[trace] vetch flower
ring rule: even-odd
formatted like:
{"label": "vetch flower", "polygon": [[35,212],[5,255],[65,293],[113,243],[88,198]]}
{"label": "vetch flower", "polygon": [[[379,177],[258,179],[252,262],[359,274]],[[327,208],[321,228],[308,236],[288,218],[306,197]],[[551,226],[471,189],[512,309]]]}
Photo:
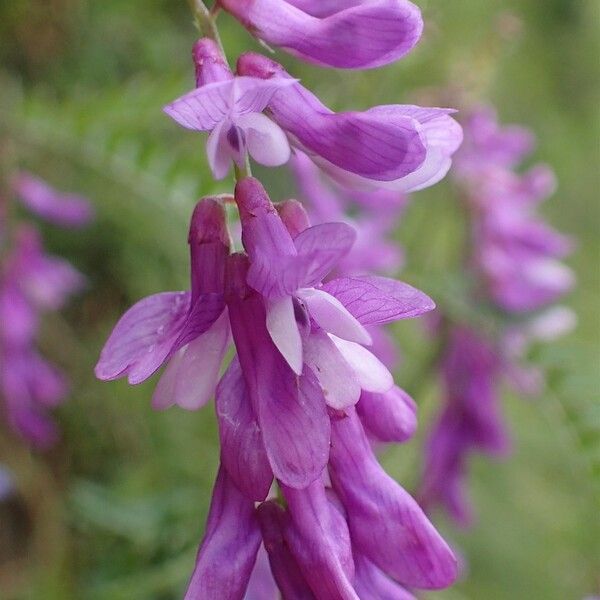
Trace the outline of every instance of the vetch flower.
{"label": "vetch flower", "polygon": [[402,585],[424,589],[435,589],[449,586],[457,577],[457,561],[450,549],[411,496],[390,477],[383,470],[376,460],[359,419],[353,409],[348,409],[346,416],[332,421],[332,441],[329,470],[333,487],[345,509],[353,547],[385,573]]}
{"label": "vetch flower", "polygon": [[89,202],[84,198],[77,195],[58,192],[44,181],[27,172],[20,172],[13,182],[13,188],[17,197],[25,207],[35,214],[50,222],[66,227],[80,227],[89,223],[93,218],[94,212]]}
{"label": "vetch flower", "polygon": [[363,0],[220,0],[220,5],[234,16],[254,35],[265,42],[281,47],[296,56],[313,63],[331,67],[357,69],[375,68],[397,60],[410,51],[420,39],[423,27],[420,11],[414,4],[405,0],[374,0],[367,2]]}
{"label": "vetch flower", "polygon": [[154,393],[153,406],[162,409],[174,404],[191,410],[201,407],[212,397],[229,337],[229,330],[223,294],[224,288],[225,264],[230,244],[224,209],[218,200],[207,198],[198,203],[191,220],[188,242],[190,246],[191,266],[191,292],[164,292],[142,299],[126,312],[116,325],[103,349],[95,371],[98,379],[109,380],[127,376],[129,383],[137,384],[151,376],[164,362],[169,361]]}
{"label": "vetch flower", "polygon": [[[454,110],[441,108],[425,108],[409,105],[396,105],[378,106],[362,112],[334,112],[322,104],[318,98],[295,80],[269,99],[266,105],[267,113],[286,133],[292,146],[302,151],[325,172],[344,186],[361,189],[383,189],[408,192],[430,186],[442,179],[450,168],[452,155],[460,145],[462,138],[462,129],[450,115]],[[245,53],[237,61],[237,71],[239,75],[278,81],[291,78],[278,63],[258,54]]]}
{"label": "vetch flower", "polygon": [[210,600],[214,599],[243,600],[261,542],[261,535],[254,509],[254,503],[238,490],[232,482],[224,469],[220,468],[215,484],[203,540],[198,551],[195,567],[185,595],[184,600]]}
{"label": "vetch flower", "polygon": [[197,131],[210,132],[206,148],[209,165],[216,180],[226,177],[233,160],[240,168],[244,166],[248,154],[259,163],[268,166],[277,166],[288,162],[290,150],[286,136],[279,126],[262,113],[269,101],[279,90],[294,84],[294,80],[283,78],[274,78],[268,81],[255,77],[233,76],[226,65],[216,44],[211,40],[203,39],[195,45],[193,53],[196,69],[197,88],[164,107],[164,111],[183,127]]}

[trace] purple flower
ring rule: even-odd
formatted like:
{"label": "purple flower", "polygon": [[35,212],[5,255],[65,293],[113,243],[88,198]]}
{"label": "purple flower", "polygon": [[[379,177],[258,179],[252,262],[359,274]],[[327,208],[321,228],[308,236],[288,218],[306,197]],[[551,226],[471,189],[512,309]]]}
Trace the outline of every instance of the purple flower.
{"label": "purple flower", "polygon": [[351,408],[345,417],[332,421],[332,444],[330,454],[330,474],[333,486],[346,511],[353,548],[393,579],[406,586],[427,589],[435,589],[449,586],[457,577],[457,562],[451,551],[411,496],[383,471],[372,451],[358,416]]}
{"label": "purple flower", "polygon": [[52,188],[44,181],[26,172],[21,172],[13,182],[13,188],[19,200],[31,211],[37,215],[53,223],[67,227],[80,227],[86,225],[93,219],[94,211],[87,200],[77,195],[61,193]]}
{"label": "purple flower", "polygon": [[261,535],[254,509],[254,503],[239,491],[231,481],[224,469],[220,468],[215,484],[203,541],[199,548],[195,567],[185,595],[184,600],[243,600],[251,575],[261,541]]}
{"label": "purple flower", "polygon": [[243,168],[248,154],[259,163],[269,167],[287,163],[291,150],[285,135],[279,126],[262,113],[272,96],[282,89],[294,84],[294,80],[283,78],[274,78],[267,81],[256,77],[232,76],[215,43],[207,39],[202,39],[194,47],[193,56],[196,68],[197,88],[166,106],[163,111],[184,127],[197,131],[211,132],[206,147],[209,164],[216,179],[222,179],[227,175],[232,161]]}
{"label": "purple flower", "polygon": [[[320,222],[343,221],[354,227],[357,233],[356,241],[350,253],[343,257],[336,270],[344,274],[359,274],[375,272],[386,273],[394,273],[401,267],[403,260],[403,253],[397,244],[387,239],[397,224],[397,220],[406,204],[406,196],[386,190],[363,192],[344,190],[333,183],[327,185],[322,174],[318,168],[304,153],[298,151],[292,157],[291,164],[302,198],[307,204],[311,221]],[[354,209],[353,218],[347,216],[348,211]]]}
{"label": "purple flower", "polygon": [[[325,394],[328,405],[339,410],[357,402],[362,389],[373,392],[385,392],[393,386],[393,379],[386,367],[362,345],[372,341],[364,325],[380,324],[417,315],[432,309],[434,304],[426,295],[403,283],[383,278],[361,277],[335,279],[322,285],[321,281],[350,248],[354,240],[354,231],[343,223],[327,223],[304,229],[292,239],[290,232],[301,229],[297,223],[284,222],[270,202],[263,188],[255,179],[245,179],[236,187],[236,200],[240,209],[243,242],[249,257],[248,283],[263,296],[266,307],[266,325],[272,340],[295,373],[300,374],[305,364],[314,372]],[[304,225],[308,221],[297,213]]]}
{"label": "purple flower", "polygon": [[47,412],[64,400],[68,391],[66,379],[60,372],[41,357],[35,347],[40,315],[43,310],[56,310],[62,307],[70,296],[83,286],[83,277],[67,262],[47,255],[43,249],[39,233],[31,226],[20,226],[15,233],[13,246],[6,257],[0,276],[0,395],[3,399],[7,420],[11,427],[34,445],[43,449],[52,445],[58,438],[58,430]]}
{"label": "purple flower", "polygon": [[[156,388],[153,399],[153,407],[162,409],[175,404],[190,410],[200,408],[212,397],[229,336],[229,329],[223,296],[226,259],[229,253],[229,241],[224,210],[218,200],[206,199],[198,203],[191,220],[189,238],[191,262],[191,292],[164,292],[142,299],[124,314],[115,327],[103,349],[95,371],[99,379],[110,380],[125,376],[132,385],[139,383],[150,377],[165,361],[169,362]],[[198,360],[202,361],[202,369],[198,369]]]}
{"label": "purple flower", "polygon": [[500,357],[492,347],[475,333],[465,328],[457,328],[452,331],[442,365],[443,389],[445,407],[428,440],[423,481],[420,493],[421,504],[429,509],[434,503],[442,503],[453,518],[464,526],[471,522],[471,511],[464,489],[468,455],[476,451],[495,456],[504,456],[510,447],[505,425],[500,414],[498,383],[501,365]]}
{"label": "purple flower", "polygon": [[[432,185],[444,177],[451,165],[451,157],[461,143],[462,133],[460,126],[449,116],[454,110],[438,108],[424,108],[408,105],[396,105],[378,106],[362,112],[335,113],[325,106],[309,91],[295,81],[291,85],[281,88],[266,104],[267,113],[286,133],[292,146],[302,151],[322,169],[344,186],[365,189],[387,189],[395,191],[413,191]],[[279,64],[258,54],[247,53],[238,58],[237,71],[240,75],[278,81],[291,78]]]}
{"label": "purple flower", "polygon": [[406,0],[375,0],[368,2],[361,0],[221,0],[220,5],[234,16],[254,35],[265,42],[278,46],[307,61],[326,66],[356,69],[374,68],[397,60],[410,51],[418,41],[422,32],[423,24],[419,8]]}
{"label": "purple flower", "polygon": [[21,291],[30,303],[39,309],[52,310],[58,310],[63,306],[69,297],[83,288],[84,284],[84,277],[67,262],[49,255],[45,253],[39,232],[31,226],[21,226],[16,233],[15,246],[6,263],[7,278],[17,282]]}
{"label": "purple flower", "polygon": [[[294,373],[273,342],[267,330],[267,320],[263,298],[246,284],[249,271],[247,257],[241,254],[234,254],[229,258],[227,302],[232,332],[249,400],[252,406],[248,414],[258,425],[270,466],[276,477],[290,487],[304,488],[319,476],[327,463],[330,428],[324,396],[311,370],[305,366],[300,377]],[[247,461],[245,457],[235,454],[230,462]],[[238,483],[243,490],[251,486],[243,481]],[[246,468],[239,471],[241,478],[247,477]],[[254,449],[252,455],[261,456],[260,449]],[[266,484],[263,489],[263,499],[269,489]],[[261,478],[266,474],[264,468],[260,468]],[[235,445],[234,449],[241,449],[243,445]]]}

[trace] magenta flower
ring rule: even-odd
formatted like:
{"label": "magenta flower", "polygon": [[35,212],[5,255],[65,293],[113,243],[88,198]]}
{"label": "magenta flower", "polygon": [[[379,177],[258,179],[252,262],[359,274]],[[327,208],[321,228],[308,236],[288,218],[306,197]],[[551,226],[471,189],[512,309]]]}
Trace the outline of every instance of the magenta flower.
{"label": "magenta flower", "polygon": [[[299,231],[302,227],[288,219],[284,223],[271,204],[262,187],[256,180],[245,179],[236,187],[236,196],[242,223],[242,239],[249,257],[248,283],[265,297],[267,329],[274,343],[296,374],[302,373],[303,365],[310,366],[325,393],[328,406],[339,410],[357,403],[362,389],[372,392],[386,392],[393,386],[393,379],[386,367],[362,345],[372,342],[365,326],[386,323],[394,320],[416,316],[433,308],[433,303],[428,297],[406,284],[383,278],[369,277],[340,278],[321,285],[321,281],[350,248],[354,240],[354,231],[343,223],[327,223],[303,229],[293,238],[288,230]],[[301,222],[307,221],[300,213]]]}
{"label": "magenta flower", "polygon": [[[0,395],[3,400],[7,421],[11,428],[36,447],[46,449],[58,440],[58,430],[48,412],[64,400],[68,391],[68,383],[63,374],[40,355],[36,346],[40,315],[46,311],[55,311],[63,307],[69,298],[84,287],[84,277],[67,262],[45,253],[39,232],[31,225],[18,224],[3,241],[8,249],[0,265]],[[14,187],[24,205],[37,214],[51,221],[67,226],[81,226],[91,218],[92,212],[88,203],[79,197],[59,194],[44,182],[28,174],[22,174],[14,181]]]}
{"label": "magenta flower", "polygon": [[256,77],[233,76],[226,65],[216,44],[210,40],[204,38],[195,45],[193,54],[196,70],[197,88],[166,106],[163,111],[184,127],[197,131],[210,132],[206,147],[209,164],[215,178],[222,179],[227,175],[232,161],[242,168],[248,154],[259,163],[268,166],[277,166],[288,162],[290,150],[286,136],[279,126],[262,113],[269,101],[279,90],[294,84],[294,80],[283,78],[274,78],[267,81]]}
{"label": "magenta flower", "polygon": [[[322,169],[344,186],[365,189],[387,189],[395,191],[414,191],[432,185],[444,177],[451,165],[451,157],[462,141],[461,127],[449,116],[454,110],[437,108],[424,108],[408,105],[391,105],[374,107],[366,111],[335,113],[325,106],[309,91],[294,81],[271,98],[266,107],[269,115],[286,133],[292,145],[306,154]],[[237,70],[240,75],[278,81],[290,77],[279,64],[258,54],[246,53],[238,59]]]}
{"label": "magenta flower", "polygon": [[442,367],[444,409],[428,439],[424,476],[420,493],[421,506],[429,508],[436,503],[442,504],[453,518],[462,525],[468,525],[472,520],[472,512],[464,488],[466,482],[467,462],[472,452],[482,452],[494,456],[504,456],[509,449],[508,435],[500,411],[498,380],[501,365],[499,356],[491,346],[473,332],[465,328],[457,328],[451,332]]}
{"label": "magenta flower", "polygon": [[472,521],[472,512],[467,496],[468,459],[475,451],[498,457],[509,450],[508,437],[500,412],[499,388],[502,376],[506,376],[520,393],[538,393],[543,386],[543,375],[539,369],[518,364],[532,341],[547,341],[565,333],[575,325],[575,315],[567,308],[549,306],[574,286],[573,272],[560,261],[572,251],[572,241],[548,226],[536,212],[537,206],[555,190],[555,176],[547,166],[538,165],[521,175],[514,170],[533,148],[534,138],[529,131],[519,127],[500,128],[492,109],[480,109],[471,116],[465,128],[465,144],[457,156],[457,178],[466,198],[472,225],[472,254],[470,267],[477,286],[471,302],[490,304],[498,309],[499,317],[513,317],[493,336],[475,331],[472,325],[448,322],[449,334],[441,370],[444,387],[444,406],[429,437],[423,479],[420,494],[422,505],[428,509],[440,503],[459,524],[466,525]]}
{"label": "magenta flower", "polygon": [[265,42],[278,46],[307,61],[326,66],[355,69],[375,68],[397,60],[410,51],[420,39],[423,24],[419,8],[406,0],[375,0],[368,2],[361,0],[220,0],[220,5],[234,16],[254,35]]}
{"label": "magenta flower", "polygon": [[[175,404],[190,410],[200,408],[212,397],[229,337],[229,328],[223,295],[225,262],[229,251],[229,240],[223,207],[216,199],[206,199],[198,203],[191,220],[189,238],[191,262],[191,292],[164,292],[142,299],[124,314],[115,327],[103,349],[95,371],[99,379],[110,380],[125,376],[131,384],[140,383],[152,375],[165,361],[169,363],[158,384],[153,397],[153,407],[162,409]],[[198,370],[197,363],[200,358],[204,367]]]}
{"label": "magenta flower", "polygon": [[215,484],[203,541],[199,549],[194,570],[183,600],[218,599],[243,600],[261,541],[261,536],[252,501],[240,492],[232,483],[225,470],[221,466]]}
{"label": "magenta flower", "polygon": [[332,445],[330,455],[330,473],[333,486],[346,511],[353,547],[385,573],[403,585],[425,589],[433,589],[445,587],[452,583],[457,575],[457,562],[450,549],[433,527],[412,497],[384,472],[374,456],[359,419],[353,411],[348,411],[347,416],[332,422]]}
{"label": "magenta flower", "polygon": [[46,220],[65,227],[80,227],[86,225],[93,219],[94,211],[87,200],[79,196],[72,194],[61,193],[55,190],[44,181],[26,172],[21,172],[13,182],[13,188],[18,198],[30,211]]}

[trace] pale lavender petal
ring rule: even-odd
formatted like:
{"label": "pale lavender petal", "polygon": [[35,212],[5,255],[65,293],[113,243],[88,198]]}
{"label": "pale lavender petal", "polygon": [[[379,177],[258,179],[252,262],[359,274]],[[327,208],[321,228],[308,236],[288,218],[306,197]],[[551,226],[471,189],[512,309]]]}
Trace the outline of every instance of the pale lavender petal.
{"label": "pale lavender petal", "polygon": [[229,171],[232,160],[231,150],[226,138],[228,129],[232,126],[229,120],[224,120],[217,124],[210,134],[207,141],[206,146],[207,159],[212,173],[216,180],[220,180],[224,178]]}
{"label": "pale lavender petal", "polygon": [[165,106],[163,110],[180,125],[186,128],[199,131],[211,131],[231,115],[235,99],[234,92],[234,79],[211,83],[195,89]]}
{"label": "pale lavender petal", "polygon": [[302,287],[312,287],[320,282],[350,251],[356,239],[356,230],[345,223],[325,223],[305,229],[294,238],[294,244],[303,265],[305,272]]}
{"label": "pale lavender petal", "polygon": [[363,425],[370,435],[382,442],[403,442],[411,438],[417,427],[416,405],[407,393],[395,385],[387,392],[380,394],[369,392],[363,392],[357,405],[356,409]]}
{"label": "pale lavender petal", "polygon": [[435,589],[449,586],[456,578],[458,569],[456,559],[449,548],[412,497],[382,470],[373,453],[357,415],[350,410],[346,417],[332,422],[332,443],[330,455],[330,473],[333,484],[347,512],[348,522],[354,547],[383,571],[403,585],[427,589]]}
{"label": "pale lavender petal", "polygon": [[214,394],[221,365],[228,345],[229,333],[228,318],[225,310],[219,319],[206,331],[182,347],[170,360],[156,387],[152,397],[152,406],[156,409],[165,409],[171,406],[176,405],[187,410],[197,410],[209,402]]}
{"label": "pale lavender petal", "polygon": [[266,304],[266,323],[267,329],[274,343],[292,369],[297,375],[301,375],[303,367],[302,348],[302,342],[295,316],[294,304],[291,296],[284,296],[283,298],[271,299],[267,299]]}
{"label": "pale lavender petal", "polygon": [[228,369],[218,385],[216,399],[216,410],[218,421],[221,446],[221,462],[239,490],[255,501],[263,501],[268,493],[273,479],[273,475],[262,439],[261,433],[246,386],[238,359],[234,357]]}
{"label": "pale lavender petal", "polygon": [[360,385],[363,390],[382,393],[387,391],[392,387],[394,383],[392,375],[382,362],[364,347],[356,343],[341,339],[332,335],[330,336],[337,348],[354,372]]}
{"label": "pale lavender petal", "polygon": [[164,112],[185,128],[200,131],[211,131],[220,123],[226,119],[234,121],[240,115],[256,112],[262,112],[276,92],[295,83],[294,79],[274,78],[269,80],[253,77],[237,77],[232,79],[210,83],[189,92],[163,108]]}
{"label": "pale lavender petal", "polygon": [[387,278],[375,276],[350,276],[334,279],[324,284],[322,289],[338,299],[353,316],[364,325],[382,324],[391,322],[396,320],[415,317],[435,309],[435,303],[425,294],[419,290],[403,282]]}
{"label": "pale lavender petal", "polygon": [[[412,49],[421,36],[423,25],[419,9],[413,4],[405,0],[374,0],[370,2],[352,2],[335,11],[330,4],[323,10],[313,10],[305,12],[295,6],[296,2],[288,2],[280,0],[256,0],[250,3],[243,0],[222,0],[221,5],[240,20],[253,34],[270,44],[277,45],[306,60],[320,65],[356,69],[373,68],[390,63],[400,58]],[[320,18],[315,18],[312,14],[317,14]]]}
{"label": "pale lavender petal", "polygon": [[26,172],[21,172],[13,183],[14,190],[21,201],[27,208],[39,216],[51,222],[70,227],[80,227],[88,223],[93,219],[94,213],[92,206],[85,198],[76,195],[61,193],[50,186],[44,181]]}
{"label": "pale lavender petal", "polygon": [[251,113],[240,116],[236,120],[236,125],[244,131],[246,144],[248,152],[253,159],[260,164],[271,167],[278,166],[284,164],[289,160],[291,152],[288,140],[282,129],[274,122],[266,116],[260,113]]}
{"label": "pale lavender petal", "polygon": [[327,405],[336,410],[342,410],[355,404],[360,398],[361,390],[358,380],[353,370],[343,357],[331,339],[322,330],[310,334],[304,341],[304,361],[316,376],[322,389]]}
{"label": "pale lavender petal", "polygon": [[343,339],[363,344],[371,344],[371,338],[368,332],[360,323],[344,306],[337,298],[322,290],[313,288],[302,288],[296,294],[305,304],[310,315],[318,325],[326,331]]}
{"label": "pale lavender petal", "polygon": [[243,600],[261,541],[259,526],[256,520],[253,501],[241,493],[230,480],[224,468],[220,467],[215,484],[204,537],[199,549],[193,574],[187,588],[184,600]]}
{"label": "pale lavender petal", "polygon": [[152,375],[161,365],[168,356],[184,325],[189,311],[190,297],[189,292],[164,292],[140,300],[123,315],[113,330],[101,353],[99,361],[95,369],[96,376],[103,380],[111,380],[127,375],[129,382],[133,384],[140,383]]}

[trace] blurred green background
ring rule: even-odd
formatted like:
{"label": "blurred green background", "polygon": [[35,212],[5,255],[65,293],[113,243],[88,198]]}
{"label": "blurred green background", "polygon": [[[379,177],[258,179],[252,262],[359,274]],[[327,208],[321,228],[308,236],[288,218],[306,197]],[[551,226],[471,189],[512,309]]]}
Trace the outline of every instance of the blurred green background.
{"label": "blurred green background", "polygon": [[[45,353],[69,372],[74,384],[70,399],[57,413],[63,433],[61,444],[45,455],[33,453],[4,430],[0,430],[0,461],[13,470],[20,497],[0,512],[0,600],[163,600],[179,598],[191,569],[203,526],[219,451],[212,407],[191,415],[180,410],[153,413],[149,401],[155,379],[140,386],[96,382],[92,370],[103,342],[120,313],[143,295],[187,286],[187,217],[199,195],[231,190],[231,181],[213,183],[207,171],[201,137],[178,128],[160,112],[162,105],[193,86],[190,49],[196,35],[185,0],[12,0],[0,3],[0,156],[4,171],[26,167],[59,188],[87,194],[99,211],[96,224],[82,234],[42,227],[50,250],[71,259],[89,278],[88,290],[61,315],[45,319],[41,344]],[[397,65],[365,73],[330,72],[277,56],[333,109],[348,109],[392,102],[461,105],[484,101],[497,105],[502,122],[530,125],[540,139],[535,159],[549,162],[558,172],[559,191],[542,209],[554,225],[578,238],[578,249],[570,261],[578,275],[578,288],[567,301],[579,314],[579,328],[558,343],[536,350],[532,359],[548,370],[548,390],[536,401],[505,395],[505,409],[514,431],[515,454],[503,463],[473,460],[473,499],[479,519],[471,531],[458,532],[438,514],[435,521],[462,552],[468,567],[464,581],[447,591],[426,596],[444,599],[526,600],[569,600],[600,592],[600,400],[599,242],[600,10],[595,0],[419,0],[426,19],[426,34],[415,52]],[[416,194],[397,235],[408,255],[402,278],[421,286],[443,304],[458,264],[462,223],[450,182]],[[422,368],[435,349],[418,323],[404,323],[394,327],[405,358],[396,380],[407,387],[421,407],[420,435],[408,444],[385,452],[385,467],[410,490],[419,476],[421,438],[438,400],[435,376]],[[223,14],[219,22],[230,57],[257,44],[237,23]],[[287,172],[263,173],[276,200],[294,193]]]}

